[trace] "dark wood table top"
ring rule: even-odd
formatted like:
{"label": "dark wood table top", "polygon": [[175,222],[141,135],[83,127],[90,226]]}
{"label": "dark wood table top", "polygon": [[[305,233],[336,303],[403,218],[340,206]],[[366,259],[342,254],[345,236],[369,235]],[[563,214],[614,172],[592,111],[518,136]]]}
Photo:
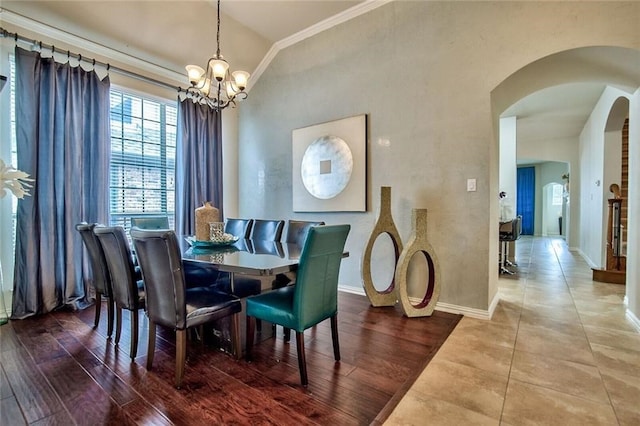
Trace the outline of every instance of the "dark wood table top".
{"label": "dark wood table top", "polygon": [[246,239],[241,239],[231,245],[206,247],[193,247],[183,237],[180,241],[184,261],[192,261],[203,262],[217,265],[220,271],[262,276],[278,274],[297,270],[301,249],[299,245],[278,242]]}

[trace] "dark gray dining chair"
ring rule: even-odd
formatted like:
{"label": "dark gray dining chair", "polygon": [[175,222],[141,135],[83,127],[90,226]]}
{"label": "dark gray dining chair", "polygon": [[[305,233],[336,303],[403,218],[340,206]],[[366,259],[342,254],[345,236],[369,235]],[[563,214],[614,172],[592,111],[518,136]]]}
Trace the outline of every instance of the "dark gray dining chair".
{"label": "dark gray dining chair", "polygon": [[246,219],[230,218],[225,219],[225,225],[224,232],[231,234],[240,238],[250,238],[253,224],[254,223],[253,219]]}
{"label": "dark gray dining chair", "polygon": [[298,257],[304,245],[310,227],[326,225],[324,221],[310,221],[288,220],[287,229],[284,242],[289,244],[289,257]]}
{"label": "dark gray dining chair", "polygon": [[142,280],[138,279],[126,234],[122,227],[109,227],[95,226],[94,232],[103,250],[111,281],[116,315],[116,329],[115,344],[119,343],[122,325],[122,309],[130,311],[131,317],[131,339],[130,358],[135,361],[138,343],[138,311],[145,308],[145,294]]}
{"label": "dark gray dining chair", "polygon": [[[287,244],[289,258],[298,258],[303,247],[310,227],[326,225],[324,221],[308,221],[288,220],[287,229],[284,242]],[[295,271],[289,273],[276,275],[273,285],[274,288],[278,288],[295,282]]]}
{"label": "dark gray dining chair", "polygon": [[231,333],[236,357],[241,356],[241,345],[239,333],[239,313],[243,309],[239,298],[207,287],[186,288],[182,257],[175,232],[168,230],[143,230],[135,228],[130,232],[142,272],[146,292],[147,306],[146,311],[149,322],[149,336],[147,358],[147,370],[152,368],[155,350],[156,326],[160,325],[176,330],[176,361],[175,386],[179,388],[183,381],[186,357],[187,329],[232,315]]}
{"label": "dark gray dining chair", "polygon": [[107,306],[107,337],[110,338],[113,331],[114,315],[114,303],[112,295],[111,283],[107,265],[103,250],[93,230],[97,225],[83,222],[76,225],[76,229],[79,233],[83,241],[89,256],[89,261],[92,271],[92,275],[91,282],[94,288],[96,294],[94,328],[98,328],[101,313],[102,297],[106,298]]}
{"label": "dark gray dining chair", "polygon": [[[220,272],[215,286],[222,291],[228,292],[242,298],[254,294],[259,294],[261,290],[261,281],[248,277],[234,276],[233,285],[231,283],[231,275],[227,272]],[[250,239],[255,221],[252,219],[226,218],[225,223],[225,232],[239,237],[243,239]],[[253,252],[253,245],[249,242],[244,242],[240,243],[245,245],[249,252]]]}
{"label": "dark gray dining chair", "polygon": [[170,229],[168,216],[150,216],[148,217],[131,217],[131,228],[136,227],[143,229]]}
{"label": "dark gray dining chair", "polygon": [[250,238],[253,240],[274,241],[280,241],[285,223],[284,220],[271,220],[253,219],[253,227]]}

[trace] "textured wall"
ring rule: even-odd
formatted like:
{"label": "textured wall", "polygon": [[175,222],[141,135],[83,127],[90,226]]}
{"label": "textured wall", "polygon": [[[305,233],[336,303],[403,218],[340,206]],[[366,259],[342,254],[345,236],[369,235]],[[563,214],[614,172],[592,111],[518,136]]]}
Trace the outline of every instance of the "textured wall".
{"label": "textured wall", "polygon": [[[362,253],[377,216],[380,186],[392,186],[392,212],[402,238],[406,241],[411,233],[411,208],[425,208],[429,210],[428,237],[442,266],[442,302],[486,311],[495,293],[497,278],[497,180],[498,160],[491,92],[499,83],[529,63],[558,51],[589,45],[637,45],[637,6],[611,7],[603,3],[393,2],[281,51],[253,87],[249,99],[241,106],[239,132],[239,211],[246,217],[321,219],[331,223],[349,222],[353,227],[346,245],[352,256],[343,262],[340,283],[361,290],[360,264]],[[293,214],[291,196],[291,133],[292,129],[363,113],[369,114],[368,177],[369,212]],[[466,192],[466,178],[477,178],[477,192]]]}

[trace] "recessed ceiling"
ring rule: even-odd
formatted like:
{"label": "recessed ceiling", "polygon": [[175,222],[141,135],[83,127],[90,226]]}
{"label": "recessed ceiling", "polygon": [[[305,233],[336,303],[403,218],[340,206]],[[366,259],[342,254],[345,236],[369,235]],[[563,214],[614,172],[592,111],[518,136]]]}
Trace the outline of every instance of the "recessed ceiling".
{"label": "recessed ceiling", "polygon": [[538,140],[557,140],[578,138],[584,126],[605,88],[605,84],[595,83],[572,83],[543,89],[521,99],[505,110],[501,117],[517,117],[516,136],[518,143],[534,142]]}

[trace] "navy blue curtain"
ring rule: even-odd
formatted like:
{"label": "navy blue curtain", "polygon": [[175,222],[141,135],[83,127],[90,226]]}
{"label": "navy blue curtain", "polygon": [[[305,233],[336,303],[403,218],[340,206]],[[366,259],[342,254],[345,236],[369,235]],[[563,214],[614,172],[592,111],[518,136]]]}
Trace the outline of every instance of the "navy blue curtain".
{"label": "navy blue curtain", "polygon": [[223,189],[222,140],[221,113],[205,105],[194,103],[191,99],[179,100],[176,157],[175,228],[177,235],[193,235],[195,231],[195,209],[202,206],[207,201],[219,210],[220,218],[223,219]]}
{"label": "navy blue curtain", "polygon": [[86,295],[83,273],[83,243],[74,226],[81,221],[106,223],[108,216],[108,189],[110,142],[109,115],[109,95],[110,83],[108,77],[101,81],[94,71],[88,72],[79,67],[58,63],[39,54],[16,47],[16,116],[17,168],[30,174],[35,179],[32,196],[19,200],[17,214],[16,245],[12,318],[23,318],[65,306],[78,307],[84,304]]}
{"label": "navy blue curtain", "polygon": [[522,234],[527,235],[534,235],[535,195],[535,167],[522,167],[517,169],[517,215],[522,215]]}

